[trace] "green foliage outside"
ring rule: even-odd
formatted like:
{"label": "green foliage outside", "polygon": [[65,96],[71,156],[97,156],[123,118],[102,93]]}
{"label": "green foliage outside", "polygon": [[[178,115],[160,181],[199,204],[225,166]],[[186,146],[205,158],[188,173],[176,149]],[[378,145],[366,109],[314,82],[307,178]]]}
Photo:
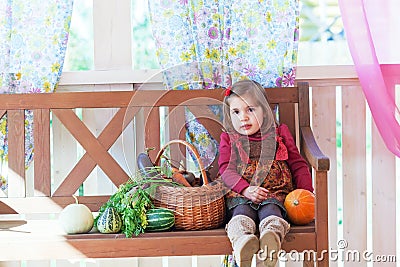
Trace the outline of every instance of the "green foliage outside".
{"label": "green foliage outside", "polygon": [[151,24],[149,15],[147,9],[147,1],[139,0],[132,0],[132,39],[133,69],[158,69],[159,66],[155,51],[156,51],[155,42],[152,35]]}
{"label": "green foliage outside", "polygon": [[344,39],[344,32],[337,0],[327,0],[323,1],[315,0],[301,0],[300,25],[300,42],[332,41]]}
{"label": "green foliage outside", "polygon": [[[307,42],[334,41],[344,39],[343,25],[340,18],[340,13],[337,0],[300,0],[301,9],[300,16],[300,42]],[[64,70],[69,71],[74,71],[91,70],[94,68],[93,57],[94,52],[93,43],[93,22],[92,1],[80,0],[75,0],[71,27],[66,59]],[[147,0],[132,0],[131,8],[132,18],[132,55],[133,69],[155,69],[160,68],[155,53],[155,43],[152,36],[151,25],[147,7]]]}
{"label": "green foliage outside", "polygon": [[93,14],[91,1],[79,0],[75,0],[74,3],[69,36],[67,51],[63,71],[77,71],[94,70],[94,62],[93,25]]}

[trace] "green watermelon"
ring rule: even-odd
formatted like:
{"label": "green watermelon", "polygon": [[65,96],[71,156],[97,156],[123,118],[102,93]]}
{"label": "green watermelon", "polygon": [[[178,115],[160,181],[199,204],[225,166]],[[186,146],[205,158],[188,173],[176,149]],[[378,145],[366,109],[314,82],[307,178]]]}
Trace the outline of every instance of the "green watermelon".
{"label": "green watermelon", "polygon": [[120,216],[118,212],[112,207],[108,207],[100,216],[98,219],[97,224],[97,228],[100,233],[118,233],[121,229],[122,225],[122,221]]}
{"label": "green watermelon", "polygon": [[175,218],[174,213],[172,210],[165,208],[152,208],[154,209],[150,209],[146,212],[147,222],[147,226],[145,230],[148,231],[164,231],[170,229],[175,223]]}

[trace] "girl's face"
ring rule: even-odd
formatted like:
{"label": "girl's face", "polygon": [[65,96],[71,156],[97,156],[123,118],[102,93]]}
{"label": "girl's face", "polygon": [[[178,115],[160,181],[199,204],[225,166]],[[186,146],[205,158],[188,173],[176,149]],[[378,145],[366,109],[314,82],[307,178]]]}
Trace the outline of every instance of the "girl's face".
{"label": "girl's face", "polygon": [[237,96],[232,96],[229,100],[230,105],[229,107],[230,111],[230,115],[234,129],[239,133],[243,135],[251,135],[259,131],[263,123],[264,117],[263,110],[261,106],[254,100],[254,97],[248,97],[248,94],[241,97]]}

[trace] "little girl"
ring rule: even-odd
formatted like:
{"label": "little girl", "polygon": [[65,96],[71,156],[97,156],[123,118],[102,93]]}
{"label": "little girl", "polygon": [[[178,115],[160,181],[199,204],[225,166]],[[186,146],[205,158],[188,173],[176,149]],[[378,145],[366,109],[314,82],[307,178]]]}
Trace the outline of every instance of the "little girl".
{"label": "little girl", "polygon": [[[295,188],[302,188],[313,192],[311,175],[307,164],[298,151],[293,138],[287,126],[283,124],[277,125],[275,118],[268,102],[266,93],[261,85],[253,81],[245,80],[236,83],[226,90],[224,102],[224,126],[227,131],[222,133],[219,150],[220,154],[218,163],[221,176],[225,184],[231,189],[226,196],[228,211],[232,217],[225,228],[232,244],[234,258],[239,267],[250,267],[253,255],[259,253],[264,261],[264,266],[275,266],[282,242],[290,227],[289,223],[285,220],[286,212],[283,203],[287,194]],[[256,223],[258,223],[260,239],[256,236]]]}

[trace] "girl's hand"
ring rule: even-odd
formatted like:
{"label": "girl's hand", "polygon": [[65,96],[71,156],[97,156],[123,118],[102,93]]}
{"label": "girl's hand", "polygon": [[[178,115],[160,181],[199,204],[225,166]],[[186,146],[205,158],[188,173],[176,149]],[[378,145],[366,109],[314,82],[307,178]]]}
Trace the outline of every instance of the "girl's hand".
{"label": "girl's hand", "polygon": [[242,195],[249,199],[253,202],[257,204],[261,203],[263,201],[267,198],[268,190],[262,187],[256,186],[250,186],[248,187],[242,191]]}

